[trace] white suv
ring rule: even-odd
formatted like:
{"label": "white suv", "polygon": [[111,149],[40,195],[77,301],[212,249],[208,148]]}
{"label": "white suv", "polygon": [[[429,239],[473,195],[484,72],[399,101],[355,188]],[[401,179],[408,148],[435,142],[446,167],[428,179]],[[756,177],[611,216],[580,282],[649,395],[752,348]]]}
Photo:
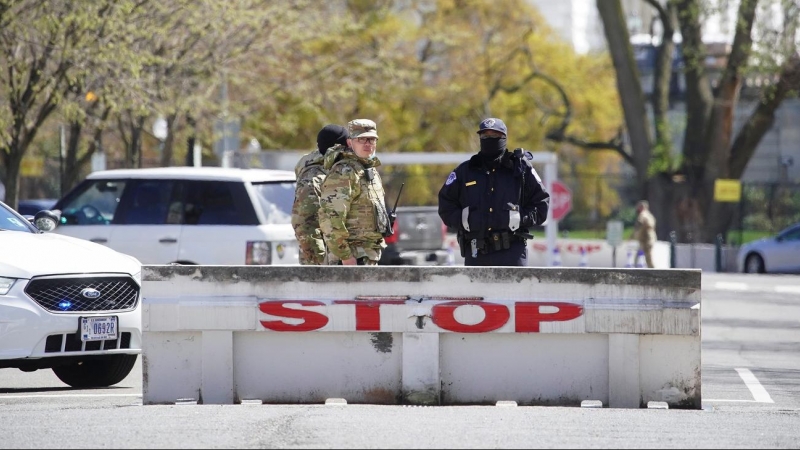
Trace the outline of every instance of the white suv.
{"label": "white suv", "polygon": [[255,265],[299,264],[298,245],[290,222],[295,186],[295,174],[290,171],[261,169],[242,169],[207,167],[172,167],[159,168],[110,170],[94,172],[56,203],[53,209],[61,212],[60,224],[55,232],[99,243],[137,258],[142,264]]}

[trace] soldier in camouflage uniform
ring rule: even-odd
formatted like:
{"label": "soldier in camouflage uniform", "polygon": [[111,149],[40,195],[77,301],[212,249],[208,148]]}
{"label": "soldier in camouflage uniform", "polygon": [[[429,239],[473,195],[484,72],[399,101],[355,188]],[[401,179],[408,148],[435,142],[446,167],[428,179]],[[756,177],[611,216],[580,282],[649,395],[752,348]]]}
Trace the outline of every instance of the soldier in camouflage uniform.
{"label": "soldier in camouflage uniform", "polygon": [[302,265],[321,265],[326,263],[326,251],[322,235],[319,228],[318,215],[321,186],[327,174],[327,170],[323,167],[324,157],[329,148],[336,147],[342,148],[347,144],[348,132],[344,127],[332,124],[324,126],[319,132],[317,138],[317,149],[303,156],[295,167],[295,172],[297,177],[294,202],[292,210],[292,224],[299,244],[300,252],[299,258]]}
{"label": "soldier in camouflage uniform", "polygon": [[346,265],[376,265],[381,256],[382,249],[386,247],[384,238],[390,231],[390,222],[385,203],[385,196],[380,176],[376,169],[381,163],[375,155],[378,137],[375,121],[364,119],[359,119],[348,122],[349,137],[346,148],[331,149],[326,155],[324,165],[329,174],[323,183],[320,201],[319,222],[330,257],[334,257]]}

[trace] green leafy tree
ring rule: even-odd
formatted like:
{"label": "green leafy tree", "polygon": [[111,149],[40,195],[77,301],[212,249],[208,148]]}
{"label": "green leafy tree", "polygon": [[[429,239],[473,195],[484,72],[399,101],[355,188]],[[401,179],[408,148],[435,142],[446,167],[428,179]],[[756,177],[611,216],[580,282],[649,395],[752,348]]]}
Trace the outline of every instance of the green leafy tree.
{"label": "green leafy tree", "polygon": [[13,206],[17,205],[20,170],[22,159],[43,125],[48,120],[84,73],[90,69],[92,57],[113,42],[114,36],[110,31],[121,25],[128,1],[113,1],[75,2],[64,0],[41,2],[33,0],[4,1],[0,9],[0,60],[5,70],[0,72],[0,177],[6,186],[6,201]]}

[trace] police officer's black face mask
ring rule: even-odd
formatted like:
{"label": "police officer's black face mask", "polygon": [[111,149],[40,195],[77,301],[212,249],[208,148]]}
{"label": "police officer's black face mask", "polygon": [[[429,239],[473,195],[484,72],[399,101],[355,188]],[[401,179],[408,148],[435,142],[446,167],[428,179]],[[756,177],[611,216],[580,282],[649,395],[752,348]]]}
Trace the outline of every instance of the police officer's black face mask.
{"label": "police officer's black face mask", "polygon": [[501,157],[506,150],[507,140],[506,138],[498,138],[486,138],[480,139],[480,154],[484,161],[493,161]]}

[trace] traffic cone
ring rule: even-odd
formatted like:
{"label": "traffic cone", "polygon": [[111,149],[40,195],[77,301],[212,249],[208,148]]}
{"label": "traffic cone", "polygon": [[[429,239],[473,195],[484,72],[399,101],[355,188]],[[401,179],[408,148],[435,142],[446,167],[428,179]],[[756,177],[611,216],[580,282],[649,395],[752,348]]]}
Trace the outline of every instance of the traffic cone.
{"label": "traffic cone", "polygon": [[556,246],[553,251],[553,261],[552,265],[555,266],[561,266],[562,264],[560,252],[559,248]]}
{"label": "traffic cone", "polygon": [[631,268],[633,267],[634,261],[633,255],[630,248],[627,249],[626,264],[625,268]]}
{"label": "traffic cone", "polygon": [[643,250],[639,249],[637,253],[636,258],[636,268],[643,268],[645,267],[644,262],[644,254]]}
{"label": "traffic cone", "polygon": [[580,256],[579,267],[587,267],[588,265],[588,256],[585,247],[581,246],[580,249]]}

